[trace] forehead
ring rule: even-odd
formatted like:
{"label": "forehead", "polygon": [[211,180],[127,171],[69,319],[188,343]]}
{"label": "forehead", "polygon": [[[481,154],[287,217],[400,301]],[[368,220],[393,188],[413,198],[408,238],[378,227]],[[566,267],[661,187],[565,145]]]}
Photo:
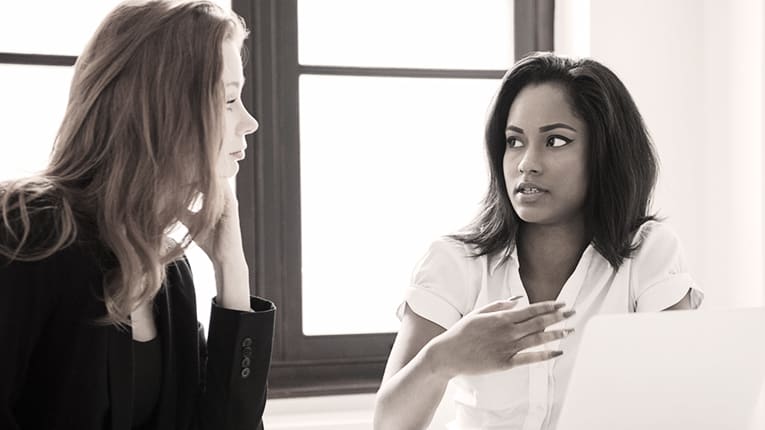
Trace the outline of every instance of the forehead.
{"label": "forehead", "polygon": [[560,122],[579,125],[583,125],[572,109],[567,90],[562,85],[554,83],[531,84],[521,89],[511,105],[508,115],[508,122],[521,127],[525,126],[536,126]]}
{"label": "forehead", "polygon": [[226,39],[222,46],[223,68],[222,77],[225,83],[237,81],[241,83],[243,78],[242,62],[238,45],[232,41]]}

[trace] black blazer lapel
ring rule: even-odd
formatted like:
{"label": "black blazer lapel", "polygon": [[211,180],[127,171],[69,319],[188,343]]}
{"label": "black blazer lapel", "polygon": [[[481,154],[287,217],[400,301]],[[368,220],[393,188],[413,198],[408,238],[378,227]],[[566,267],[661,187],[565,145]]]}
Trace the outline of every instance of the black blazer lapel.
{"label": "black blazer lapel", "polygon": [[129,328],[122,330],[112,325],[108,330],[108,371],[111,418],[111,430],[131,430],[132,424],[133,396],[133,372],[132,341],[132,334]]}
{"label": "black blazer lapel", "polygon": [[162,379],[161,394],[158,407],[157,428],[165,430],[172,430],[176,428],[176,413],[177,385],[176,362],[175,350],[174,346],[172,312],[169,295],[167,293],[167,286],[165,285],[159,292],[155,300],[158,307],[158,330],[161,337],[162,353]]}

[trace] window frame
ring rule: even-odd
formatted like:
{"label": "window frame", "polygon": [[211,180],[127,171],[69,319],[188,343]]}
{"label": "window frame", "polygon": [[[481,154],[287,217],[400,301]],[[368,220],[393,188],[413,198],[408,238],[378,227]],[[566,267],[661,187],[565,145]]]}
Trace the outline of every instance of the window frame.
{"label": "window frame", "polygon": [[[300,224],[300,155],[298,79],[301,74],[368,76],[393,76],[442,78],[500,78],[505,70],[471,70],[304,66],[298,63],[297,0],[233,0],[231,7],[246,20],[252,33],[245,44],[249,54],[244,69],[250,83],[245,90],[244,101],[261,124],[257,133],[248,137],[251,142],[251,156],[241,163],[237,185],[246,257],[251,264],[251,290],[256,294],[271,299],[277,306],[275,334],[269,380],[269,398],[275,398],[376,392],[396,333],[305,336],[302,331],[302,306]],[[515,0],[514,13],[515,58],[531,51],[553,50],[553,22],[554,0]],[[326,312],[342,312],[343,302]]]}

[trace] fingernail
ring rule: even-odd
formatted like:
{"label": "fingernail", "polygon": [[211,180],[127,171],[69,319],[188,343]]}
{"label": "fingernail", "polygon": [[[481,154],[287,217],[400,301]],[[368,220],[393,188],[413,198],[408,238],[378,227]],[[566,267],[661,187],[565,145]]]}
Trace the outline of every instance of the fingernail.
{"label": "fingernail", "polygon": [[557,302],[559,303],[555,303],[554,308],[555,310],[560,309],[567,305],[566,304],[562,302]]}
{"label": "fingernail", "polygon": [[563,351],[553,351],[551,354],[552,357],[557,357],[562,355],[563,353]]}
{"label": "fingernail", "polygon": [[522,298],[524,296],[518,295],[511,297],[506,300],[508,301],[514,301]]}
{"label": "fingernail", "polygon": [[574,309],[563,312],[563,317],[568,318],[572,316],[576,313]]}

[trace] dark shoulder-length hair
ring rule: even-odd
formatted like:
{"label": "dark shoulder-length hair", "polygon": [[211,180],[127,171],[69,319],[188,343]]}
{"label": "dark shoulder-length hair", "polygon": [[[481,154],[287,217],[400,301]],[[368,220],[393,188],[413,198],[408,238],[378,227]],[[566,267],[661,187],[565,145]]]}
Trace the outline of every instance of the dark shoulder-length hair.
{"label": "dark shoulder-length hair", "polygon": [[585,122],[589,133],[589,171],[587,197],[585,203],[585,219],[595,248],[615,269],[640,246],[632,240],[636,231],[643,223],[656,217],[649,213],[651,195],[657,178],[658,162],[654,149],[640,113],[625,86],[613,72],[593,59],[570,59],[547,53],[534,53],[520,60],[505,75],[491,105],[485,132],[485,145],[490,167],[490,185],[480,213],[466,232],[451,237],[475,247],[477,257],[512,247],[521,221],[512,206],[508,196],[503,170],[503,159],[506,145],[505,128],[510,107],[518,94],[526,86],[553,82],[565,88],[574,113]]}

